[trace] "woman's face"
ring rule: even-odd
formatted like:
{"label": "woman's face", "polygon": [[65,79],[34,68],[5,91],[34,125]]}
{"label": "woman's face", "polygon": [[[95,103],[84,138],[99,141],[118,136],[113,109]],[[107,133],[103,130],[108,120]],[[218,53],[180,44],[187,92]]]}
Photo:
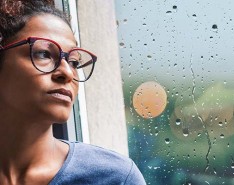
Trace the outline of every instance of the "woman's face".
{"label": "woman's face", "polygon": [[[17,117],[24,120],[26,119],[37,122],[42,121],[50,123],[57,122],[57,123],[64,122],[67,120],[78,91],[78,83],[73,80],[73,74],[67,62],[63,59],[58,69],[53,72],[46,74],[39,71],[33,66],[30,57],[29,43],[21,46],[6,50],[4,54],[4,62],[1,70],[0,71],[0,84],[1,88],[0,93],[0,106],[1,110],[5,110],[5,117],[9,114],[19,116]],[[12,42],[22,40],[32,36],[35,37],[40,37],[50,39],[58,43],[61,47],[63,51],[67,52],[77,45],[71,29],[64,21],[59,18],[49,14],[45,14],[43,15],[35,16],[28,21],[26,25],[16,36]]]}

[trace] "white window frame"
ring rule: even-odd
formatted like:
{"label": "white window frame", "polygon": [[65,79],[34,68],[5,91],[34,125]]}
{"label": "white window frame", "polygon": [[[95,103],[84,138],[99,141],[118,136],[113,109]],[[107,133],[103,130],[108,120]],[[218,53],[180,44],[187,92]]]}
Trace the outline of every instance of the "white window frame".
{"label": "white window frame", "polygon": [[[78,114],[78,113],[73,111],[77,110],[74,107],[71,113],[67,122],[68,138],[68,140],[73,141],[77,141],[79,137],[78,135],[81,134],[82,136],[81,141],[85,143],[90,143],[89,131],[88,124],[87,114],[86,103],[85,90],[84,83],[79,83],[79,88],[78,99],[79,100],[74,103],[79,107],[79,120],[77,120],[75,114]],[[71,17],[71,26],[72,28],[79,47],[80,47],[80,40],[79,33],[78,18],[77,5],[76,0],[54,0],[55,4],[56,7],[61,10],[64,10],[64,5],[66,6],[64,11],[69,11],[69,13]],[[77,126],[77,122],[81,122],[80,123],[81,130],[78,130]]]}

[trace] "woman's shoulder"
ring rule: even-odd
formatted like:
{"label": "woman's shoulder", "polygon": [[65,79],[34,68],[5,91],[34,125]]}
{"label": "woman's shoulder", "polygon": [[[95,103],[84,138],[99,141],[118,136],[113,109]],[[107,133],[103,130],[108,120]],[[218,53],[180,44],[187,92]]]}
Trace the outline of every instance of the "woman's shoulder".
{"label": "woman's shoulder", "polygon": [[99,162],[102,163],[113,163],[113,159],[116,162],[120,162],[125,164],[126,165],[130,165],[131,167],[132,161],[129,157],[128,157],[111,150],[107,149],[97,146],[89,144],[87,144],[79,142],[73,142],[75,146],[74,151],[74,155],[75,155],[79,158],[85,157],[87,161],[87,157],[89,157],[89,160],[95,160],[99,159]]}
{"label": "woman's shoulder", "polygon": [[134,163],[131,159],[116,152],[92,145],[79,142],[66,142],[70,145],[70,149],[66,160],[61,170],[56,176],[60,176],[59,179],[59,184],[72,184],[72,183],[77,185],[82,184],[82,185],[89,184],[93,184],[97,185],[102,184],[102,185],[109,184],[124,184],[128,185],[133,184],[145,185],[144,180],[140,172]]}
{"label": "woman's shoulder", "polygon": [[109,173],[113,172],[118,173],[124,175],[130,171],[132,167],[133,163],[133,161],[129,158],[125,156],[111,150],[105,149],[101,147],[83,143],[78,142],[74,142],[74,152],[73,157],[74,161],[77,161],[76,165],[81,165],[85,168],[89,168],[91,166],[95,173],[101,173],[105,172]]}

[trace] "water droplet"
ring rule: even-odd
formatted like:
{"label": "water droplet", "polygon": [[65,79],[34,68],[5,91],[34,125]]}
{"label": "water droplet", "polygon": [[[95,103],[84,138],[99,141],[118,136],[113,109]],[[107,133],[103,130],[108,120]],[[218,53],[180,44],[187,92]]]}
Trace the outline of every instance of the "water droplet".
{"label": "water droplet", "polygon": [[221,122],[219,122],[219,126],[223,126],[223,123]]}
{"label": "water droplet", "polygon": [[183,128],[182,131],[184,136],[187,137],[189,134],[189,129],[187,128]]}
{"label": "water droplet", "polygon": [[212,29],[218,29],[218,26],[215,24],[213,24],[212,27]]}
{"label": "water droplet", "polygon": [[224,138],[224,134],[221,134],[220,137],[221,138],[223,139]]}
{"label": "water droplet", "polygon": [[167,11],[166,14],[168,14],[168,15],[172,13],[172,11]]}
{"label": "water droplet", "polygon": [[234,162],[232,162],[231,167],[232,168],[234,169]]}
{"label": "water droplet", "polygon": [[153,57],[150,55],[148,55],[147,58],[150,59]]}
{"label": "water droplet", "polygon": [[158,133],[155,133],[155,136],[158,136]]}
{"label": "water droplet", "polygon": [[169,144],[170,143],[170,139],[168,138],[166,138],[165,141],[166,144]]}
{"label": "water droplet", "polygon": [[173,9],[177,9],[177,6],[175,5],[174,4]]}
{"label": "water droplet", "polygon": [[123,48],[125,44],[122,42],[119,43],[119,44],[121,48]]}
{"label": "water droplet", "polygon": [[176,125],[178,125],[178,127],[181,123],[181,119],[177,118],[179,119],[176,119]]}
{"label": "water droplet", "polygon": [[215,168],[213,168],[214,172],[214,174],[217,174],[217,172]]}
{"label": "water droplet", "polygon": [[148,166],[149,169],[152,169],[152,166]]}
{"label": "water droplet", "polygon": [[116,22],[117,27],[119,27],[119,21],[117,19]]}

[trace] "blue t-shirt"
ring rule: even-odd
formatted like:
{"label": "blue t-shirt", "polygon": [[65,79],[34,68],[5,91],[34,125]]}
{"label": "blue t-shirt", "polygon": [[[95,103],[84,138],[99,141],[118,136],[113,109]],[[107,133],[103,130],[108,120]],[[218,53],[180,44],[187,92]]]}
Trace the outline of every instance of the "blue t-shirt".
{"label": "blue t-shirt", "polygon": [[135,164],[132,160],[117,153],[103,148],[79,142],[67,142],[69,145],[69,152],[65,161],[63,165],[59,171],[51,181],[48,185],[146,185],[144,178]]}

